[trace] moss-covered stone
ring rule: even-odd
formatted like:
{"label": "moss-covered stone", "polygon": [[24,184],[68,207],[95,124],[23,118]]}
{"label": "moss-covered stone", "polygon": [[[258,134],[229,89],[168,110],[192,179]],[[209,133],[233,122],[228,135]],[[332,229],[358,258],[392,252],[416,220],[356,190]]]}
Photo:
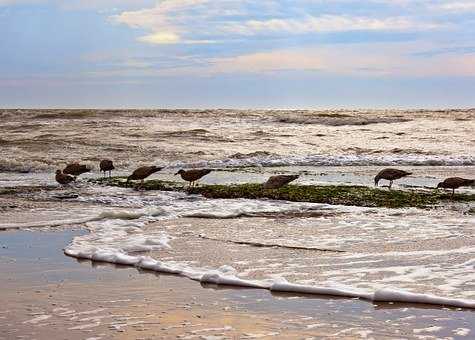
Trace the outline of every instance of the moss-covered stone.
{"label": "moss-covered stone", "polygon": [[149,180],[144,182],[143,186],[141,186],[139,181],[131,181],[127,184],[127,177],[116,176],[116,177],[105,178],[95,179],[89,179],[88,182],[96,183],[102,185],[122,187],[140,188],[144,190],[149,190],[172,191],[185,191],[183,183],[180,183],[171,181],[153,180]]}
{"label": "moss-covered stone", "polygon": [[[142,188],[146,190],[179,191],[186,191],[190,193],[199,194],[209,198],[238,198],[259,199],[263,198],[279,200],[346,205],[372,207],[387,207],[391,208],[414,207],[426,207],[435,205],[445,200],[464,201],[475,201],[475,194],[457,194],[452,198],[449,193],[440,191],[427,192],[391,190],[358,186],[330,185],[326,186],[304,185],[288,185],[278,189],[263,189],[262,184],[220,185],[203,185],[187,190],[187,183],[156,180],[150,180],[145,182]],[[108,185],[126,187],[126,177],[107,178],[90,180],[92,182]],[[129,186],[137,187],[139,183],[129,183]]]}
{"label": "moss-covered stone", "polygon": [[[427,192],[388,190],[358,186],[317,186],[309,185],[305,186],[297,185],[288,185],[276,190],[271,190],[263,189],[261,184],[246,184],[242,185],[224,186],[226,185],[211,185],[194,188],[191,192],[201,194],[206,197],[215,198],[264,198],[280,200],[347,205],[371,207],[387,207],[391,208],[414,207],[427,207],[438,203],[443,200],[451,199],[449,194],[438,192]],[[475,201],[475,195],[456,194],[453,199],[457,201]]]}

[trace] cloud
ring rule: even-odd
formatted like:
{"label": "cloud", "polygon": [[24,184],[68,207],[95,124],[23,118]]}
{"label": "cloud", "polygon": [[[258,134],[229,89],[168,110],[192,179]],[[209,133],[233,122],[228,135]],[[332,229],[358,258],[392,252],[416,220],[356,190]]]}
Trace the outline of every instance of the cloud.
{"label": "cloud", "polygon": [[201,68],[201,72],[210,74],[231,73],[269,73],[293,71],[316,71],[330,74],[372,76],[398,76],[419,77],[448,76],[475,77],[475,53],[462,55],[456,54],[434,55],[423,57],[414,57],[417,51],[425,50],[430,47],[419,43],[403,43],[395,44],[379,43],[377,44],[363,44],[329,45],[316,47],[292,49],[284,49],[246,54],[234,57],[216,58],[210,60],[210,66]]}
{"label": "cloud", "polygon": [[363,30],[364,31],[397,31],[420,30],[429,30],[439,28],[443,25],[432,23],[425,23],[403,17],[392,17],[379,19],[362,17],[355,17],[344,15],[323,15],[319,17],[309,16],[304,18],[292,19],[273,19],[261,21],[257,20],[250,20],[243,23],[232,23],[225,26],[224,30],[235,33],[246,35],[253,35],[261,33],[281,33],[300,34],[322,32],[343,32]]}
{"label": "cloud", "polygon": [[307,9],[308,1],[298,0],[292,5],[276,0],[261,1],[215,0],[165,0],[152,7],[134,11],[126,11],[111,17],[112,21],[137,29],[149,31],[150,33],[139,38],[138,41],[154,44],[211,41],[236,38],[236,36],[257,36],[270,35],[283,36],[336,32],[369,31],[391,32],[431,30],[445,26],[441,23],[405,16],[386,16],[382,15],[372,16],[353,15],[349,13],[339,15],[333,14],[327,14]]}
{"label": "cloud", "polygon": [[173,32],[158,32],[156,33],[140,37],[136,40],[143,42],[154,45],[179,44],[211,44],[218,43],[218,41],[212,40],[184,40],[180,38],[180,36]]}
{"label": "cloud", "polygon": [[177,77],[213,77],[219,75],[241,75],[245,74],[262,75],[290,73],[300,73],[360,77],[379,77],[390,78],[399,77],[416,78],[439,77],[475,77],[475,52],[460,54],[455,53],[429,54],[423,52],[433,49],[433,45],[426,43],[409,43],[334,44],[318,46],[297,48],[285,48],[268,51],[255,52],[228,57],[178,56],[172,58],[165,55],[155,58],[158,62],[153,62],[149,60],[129,59],[114,62],[107,70],[100,69],[88,72],[89,76],[99,77],[150,78],[166,76]]}
{"label": "cloud", "polygon": [[143,36],[138,38],[139,41],[145,42],[151,44],[174,44],[179,42],[180,40],[180,36],[175,33],[171,32],[160,32],[149,35]]}
{"label": "cloud", "polygon": [[475,2],[472,0],[467,0],[465,1],[449,1],[436,4],[432,5],[432,9],[433,8],[444,11],[460,13],[475,12]]}

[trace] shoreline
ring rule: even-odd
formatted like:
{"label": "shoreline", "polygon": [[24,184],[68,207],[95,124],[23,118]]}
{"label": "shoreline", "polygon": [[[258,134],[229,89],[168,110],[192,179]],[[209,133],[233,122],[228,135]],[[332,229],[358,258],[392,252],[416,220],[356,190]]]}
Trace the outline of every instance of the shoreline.
{"label": "shoreline", "polygon": [[[433,307],[425,305],[378,303],[374,304],[352,299],[269,292],[261,290],[225,287],[207,284],[203,285],[174,276],[141,271],[134,268],[83,261],[75,261],[61,253],[67,239],[84,232],[63,229],[52,232],[38,231],[13,231],[0,233],[0,243],[2,247],[0,267],[9,274],[0,279],[3,289],[2,296],[7,302],[0,312],[0,323],[7,333],[15,336],[29,334],[41,339],[57,333],[71,339],[85,338],[85,334],[102,338],[129,338],[138,337],[167,338],[173,336],[211,336],[252,338],[258,335],[278,338],[295,337],[326,336],[330,338],[361,337],[365,334],[382,338],[397,336],[415,338],[419,335],[456,336],[475,322],[474,311]],[[409,324],[397,333],[401,327],[393,327],[383,322],[388,318]],[[29,254],[23,254],[24,245],[29,245]],[[427,328],[428,316],[434,326]],[[6,262],[5,258],[15,258],[14,262]],[[89,289],[92,282],[94,289]]]}

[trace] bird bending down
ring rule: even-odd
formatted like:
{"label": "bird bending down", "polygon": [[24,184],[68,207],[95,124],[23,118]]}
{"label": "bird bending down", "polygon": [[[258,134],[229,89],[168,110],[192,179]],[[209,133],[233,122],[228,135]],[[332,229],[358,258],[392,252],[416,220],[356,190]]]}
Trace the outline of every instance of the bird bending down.
{"label": "bird bending down", "polygon": [[458,177],[453,177],[445,179],[443,182],[438,183],[437,188],[452,189],[452,198],[454,195],[455,189],[456,189],[463,186],[474,186],[475,184],[475,180],[473,179],[466,179]]}
{"label": "bird bending down", "polygon": [[132,180],[140,180],[141,182],[140,187],[142,187],[144,183],[144,179],[156,172],[160,171],[163,167],[151,166],[144,166],[137,168],[127,179],[127,185]]}
{"label": "bird bending down", "polygon": [[100,171],[103,172],[103,175],[105,178],[107,170],[109,173],[109,177],[111,177],[111,171],[115,169],[115,168],[112,161],[108,159],[104,159],[103,161],[102,159],[99,165],[100,167]]}
{"label": "bird bending down", "polygon": [[380,171],[374,178],[375,186],[378,186],[378,183],[382,178],[391,182],[388,187],[390,190],[393,183],[393,181],[407,176],[412,174],[412,173],[397,169],[388,168]]}
{"label": "bird bending down", "polygon": [[189,189],[192,185],[194,186],[196,181],[200,179],[211,172],[213,170],[211,169],[196,169],[186,170],[180,169],[179,171],[174,174],[176,175],[180,175],[182,179],[190,183],[188,184]]}
{"label": "bird bending down", "polygon": [[66,185],[74,181],[75,181],[75,177],[71,176],[72,175],[65,174],[60,170],[58,169],[56,172],[55,180],[60,184],[62,185]]}
{"label": "bird bending down", "polygon": [[265,189],[276,189],[280,188],[293,181],[299,177],[299,175],[274,175],[276,176],[271,176],[263,185],[264,190]]}
{"label": "bird bending down", "polygon": [[90,172],[92,170],[86,165],[82,165],[78,163],[72,163],[65,166],[67,167],[63,169],[63,173],[66,174],[68,174],[76,177],[84,173]]}

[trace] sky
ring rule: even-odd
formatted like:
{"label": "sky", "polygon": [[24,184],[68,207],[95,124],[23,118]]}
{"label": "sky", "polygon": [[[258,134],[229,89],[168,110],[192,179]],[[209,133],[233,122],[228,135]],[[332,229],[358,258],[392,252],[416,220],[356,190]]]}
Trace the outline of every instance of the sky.
{"label": "sky", "polygon": [[327,108],[461,108],[475,107],[475,0],[165,0],[0,0],[0,107],[87,108],[292,108],[310,109]]}

